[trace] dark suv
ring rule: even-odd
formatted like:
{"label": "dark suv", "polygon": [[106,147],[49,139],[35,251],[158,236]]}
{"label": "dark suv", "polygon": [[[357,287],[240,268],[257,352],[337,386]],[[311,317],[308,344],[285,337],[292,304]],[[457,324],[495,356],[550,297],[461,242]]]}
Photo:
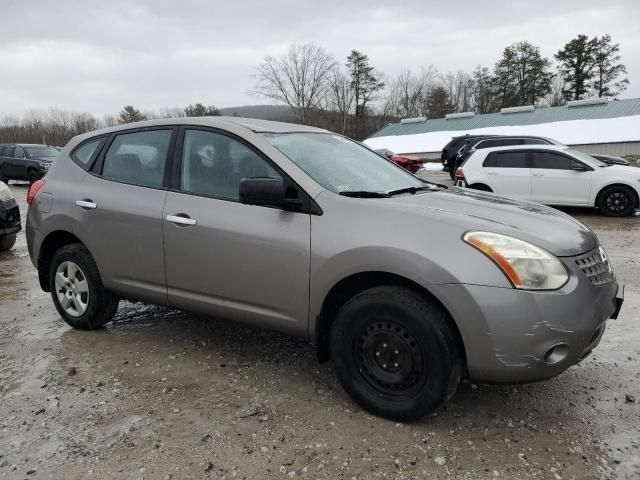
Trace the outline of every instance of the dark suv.
{"label": "dark suv", "polygon": [[56,147],[39,144],[0,144],[0,180],[6,183],[10,180],[25,180],[32,183],[38,180],[44,176],[48,170],[53,159],[58,155],[59,151]]}
{"label": "dark suv", "polygon": [[465,134],[457,137],[453,137],[442,150],[441,159],[443,167],[454,174],[455,174],[455,168],[451,166],[454,164],[459,151],[472,141],[479,138],[486,138],[486,135],[473,135]]}

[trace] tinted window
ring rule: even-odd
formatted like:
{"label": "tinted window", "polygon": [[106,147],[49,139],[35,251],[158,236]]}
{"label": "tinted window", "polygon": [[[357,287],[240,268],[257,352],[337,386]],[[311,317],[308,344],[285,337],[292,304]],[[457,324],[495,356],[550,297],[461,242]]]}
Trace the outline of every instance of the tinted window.
{"label": "tinted window", "polygon": [[557,169],[570,170],[574,160],[570,158],[560,154],[552,152],[532,152],[532,168],[545,169]]}
{"label": "tinted window", "polygon": [[523,151],[521,152],[491,152],[482,165],[485,167],[504,168],[528,168],[527,159],[527,153]]}
{"label": "tinted window", "polygon": [[0,156],[5,157],[11,157],[13,153],[13,147],[9,146],[2,146],[4,147],[0,147]]}
{"label": "tinted window", "polygon": [[18,146],[16,146],[13,154],[13,158],[25,158],[25,153],[22,147]]}
{"label": "tinted window", "polygon": [[102,139],[96,139],[83,144],[75,150],[72,154],[72,158],[83,165],[88,167],[89,163],[98,149],[102,142]]}
{"label": "tinted window", "polygon": [[519,145],[523,143],[523,139],[493,139],[491,140],[485,140],[478,143],[475,147],[475,149],[480,149],[496,147],[505,146]]}
{"label": "tinted window", "polygon": [[55,147],[41,146],[35,147],[25,147],[25,151],[29,157],[54,157],[58,155],[59,151]]}
{"label": "tinted window", "polygon": [[122,182],[151,187],[158,187],[162,186],[165,168],[172,130],[154,130],[149,131],[121,134],[116,136],[105,155],[102,172],[102,176],[108,179]]}
{"label": "tinted window", "polygon": [[239,185],[241,180],[245,178],[261,178],[268,177],[282,180],[281,175],[268,164],[266,160],[242,143],[227,136],[218,133],[199,130],[186,130],[184,135],[180,181],[180,189],[190,193],[234,200],[238,199]]}

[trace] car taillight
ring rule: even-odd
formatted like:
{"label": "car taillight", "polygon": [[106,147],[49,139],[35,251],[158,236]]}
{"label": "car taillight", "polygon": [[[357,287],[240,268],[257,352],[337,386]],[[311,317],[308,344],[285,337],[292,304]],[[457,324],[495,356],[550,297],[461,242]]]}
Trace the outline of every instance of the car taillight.
{"label": "car taillight", "polygon": [[45,181],[43,180],[37,180],[37,181],[30,185],[27,195],[27,205],[31,205],[35,197],[35,196],[41,188],[45,185]]}
{"label": "car taillight", "polygon": [[456,171],[455,175],[456,179],[464,179],[464,174],[462,168],[458,168]]}

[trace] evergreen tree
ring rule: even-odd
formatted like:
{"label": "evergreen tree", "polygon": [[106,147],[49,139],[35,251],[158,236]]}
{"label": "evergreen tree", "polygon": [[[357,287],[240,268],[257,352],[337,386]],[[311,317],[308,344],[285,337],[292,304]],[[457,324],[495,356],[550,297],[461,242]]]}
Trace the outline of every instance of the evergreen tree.
{"label": "evergreen tree", "polygon": [[118,118],[118,123],[122,124],[125,123],[130,123],[139,121],[146,120],[146,118],[141,112],[130,105],[126,105],[119,113]]}
{"label": "evergreen tree", "polygon": [[607,97],[617,95],[626,89],[629,83],[627,78],[618,79],[627,72],[625,65],[620,63],[619,44],[613,44],[609,34],[598,37],[592,38],[593,48],[593,79],[590,85],[592,94],[598,97]]}
{"label": "evergreen tree", "polygon": [[200,103],[196,103],[195,105],[191,105],[191,104],[184,108],[185,115],[189,117],[208,116],[219,116],[220,114],[217,108],[213,105],[206,107]]}
{"label": "evergreen tree", "polygon": [[566,100],[579,100],[585,97],[589,90],[591,80],[594,76],[594,58],[596,46],[594,40],[587,37],[587,35],[581,34],[570,41],[560,50],[555,54],[555,58],[560,64],[559,68],[565,84],[564,95]]}
{"label": "evergreen tree", "polygon": [[427,116],[430,118],[443,118],[446,114],[451,113],[453,109],[447,89],[442,86],[437,86],[428,94],[426,102],[427,106]]}
{"label": "evergreen tree", "polygon": [[499,60],[494,69],[495,84],[497,85],[497,94],[501,107],[507,107],[530,104],[535,104],[550,92],[553,75],[550,69],[550,61],[541,55],[539,47],[525,41],[512,44],[504,50],[502,59]]}
{"label": "evergreen tree", "polygon": [[347,58],[346,68],[347,67],[354,96],[355,117],[366,117],[366,111],[367,103],[374,99],[376,93],[384,88],[385,84],[382,80],[380,74],[375,71],[374,67],[370,65],[368,55],[353,49]]}

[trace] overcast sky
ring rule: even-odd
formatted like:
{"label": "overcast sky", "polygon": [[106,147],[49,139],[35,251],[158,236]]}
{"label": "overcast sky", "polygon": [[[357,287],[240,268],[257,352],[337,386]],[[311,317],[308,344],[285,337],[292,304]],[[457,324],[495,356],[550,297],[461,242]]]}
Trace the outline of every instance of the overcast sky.
{"label": "overcast sky", "polygon": [[529,0],[495,1],[460,0],[443,2],[355,0],[289,1],[267,0],[204,1],[186,0],[78,1],[64,0],[0,0],[0,115],[53,107],[96,114],[115,113],[125,104],[132,104],[143,110],[177,106],[198,102],[222,107],[271,103],[266,99],[250,95],[254,70],[266,54],[281,55],[291,43],[313,42],[325,48],[342,63],[351,48],[367,52],[373,65],[391,77],[404,68],[433,64],[443,72],[462,69],[470,71],[478,64],[493,66],[504,47],[518,40],[532,41],[549,57],[578,33],[592,35],[609,33],[618,44],[632,84],[622,97],[640,97],[640,0],[589,1]]}

